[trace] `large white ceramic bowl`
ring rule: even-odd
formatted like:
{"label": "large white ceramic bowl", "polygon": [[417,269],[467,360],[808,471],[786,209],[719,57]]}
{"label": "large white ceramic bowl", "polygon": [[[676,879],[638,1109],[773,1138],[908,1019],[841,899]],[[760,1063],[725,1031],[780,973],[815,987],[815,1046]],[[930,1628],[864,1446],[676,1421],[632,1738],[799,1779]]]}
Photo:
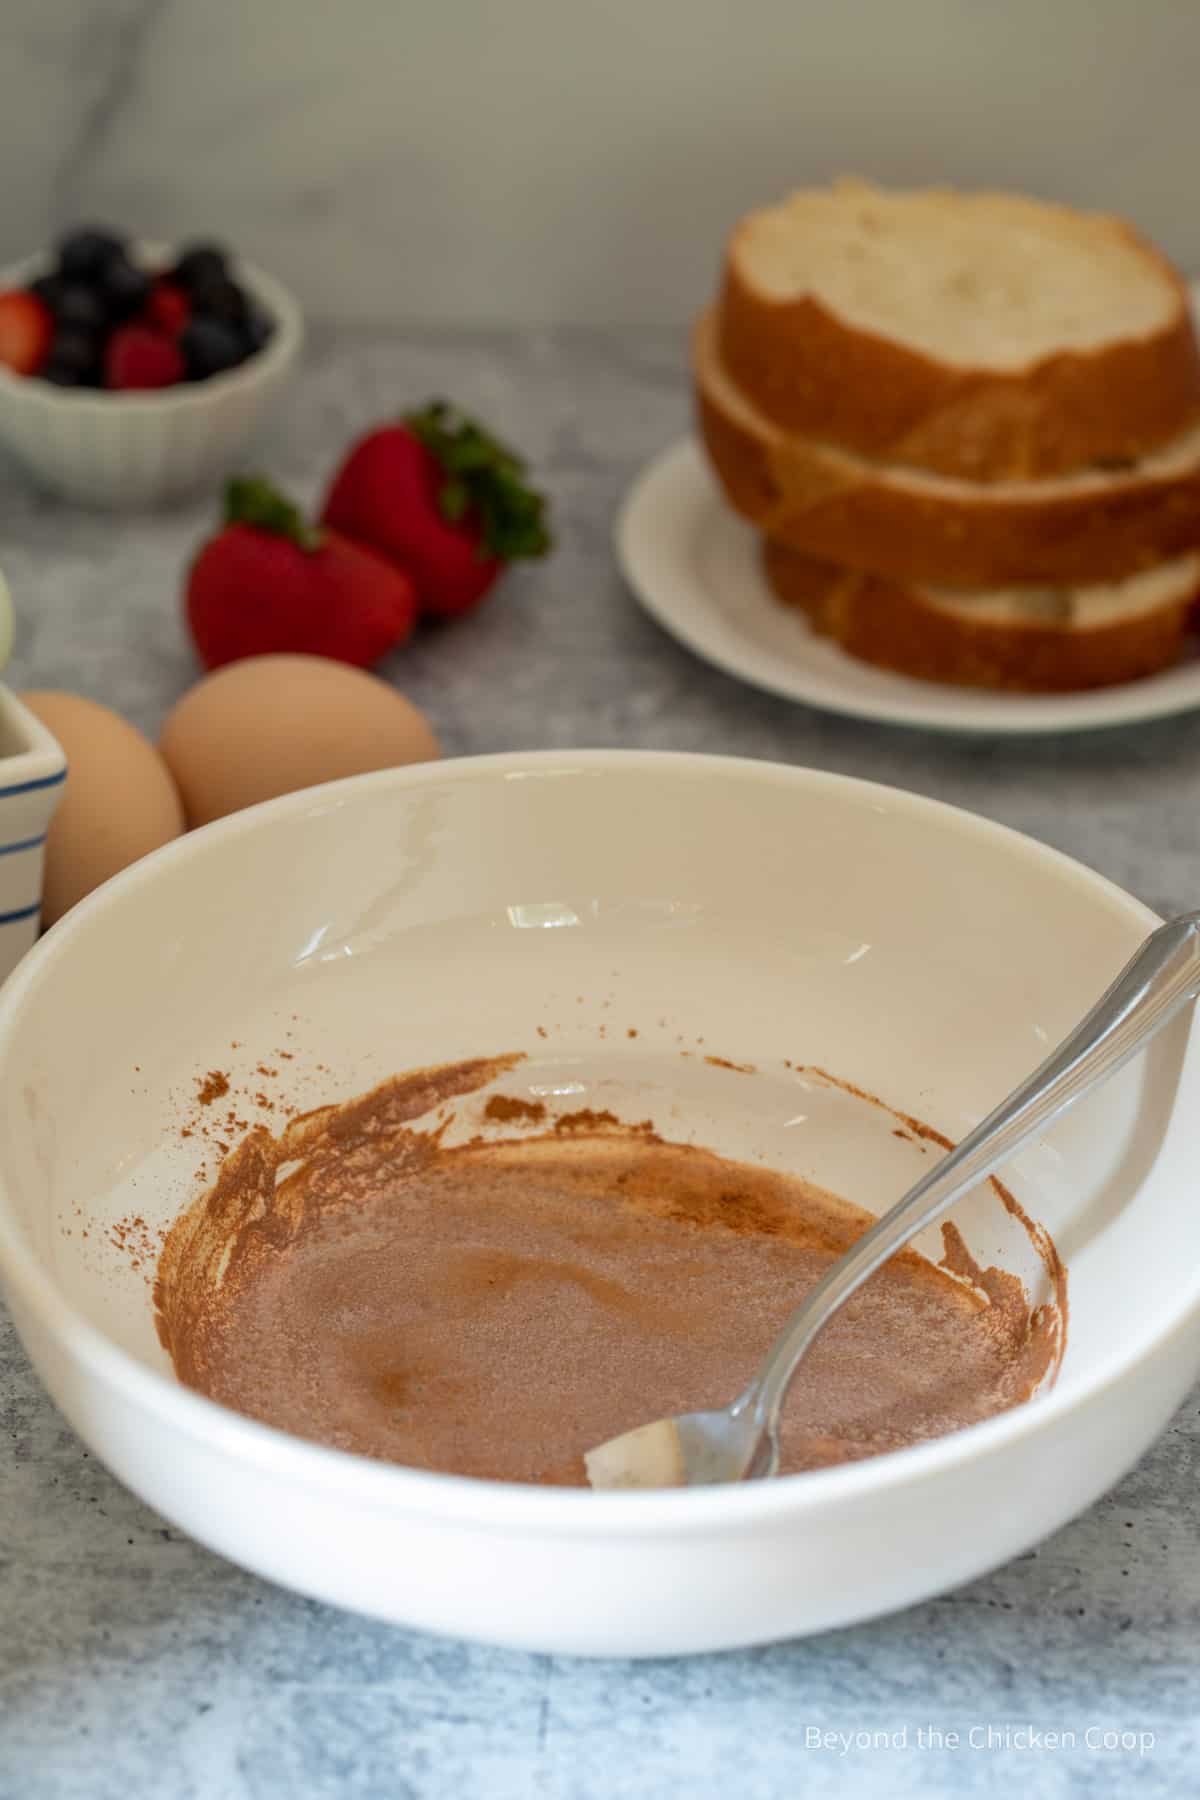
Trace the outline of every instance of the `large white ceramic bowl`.
{"label": "large white ceramic bowl", "polygon": [[[274,322],[274,332],[264,347],[236,368],[207,379],[155,390],[118,392],[62,388],[41,380],[24,378],[0,365],[0,439],[42,485],[69,500],[98,509],[125,510],[172,501],[237,473],[236,464],[289,374],[303,343],[303,320],[298,302],[277,279],[240,260],[235,266],[236,277]],[[50,258],[41,254],[0,271],[0,288],[22,285],[47,269]],[[166,245],[141,242],[137,251],[143,267],[164,267],[170,259]]]}
{"label": "large white ceramic bowl", "polygon": [[[496,757],[387,772],[294,795],[190,835],[112,881],[48,934],[0,993],[0,1270],[18,1329],[47,1387],[82,1437],[119,1477],[171,1520],[233,1560],[297,1590],[408,1626],[540,1651],[648,1655],[745,1645],[865,1619],[947,1588],[1015,1555],[1097,1498],[1158,1434],[1200,1368],[1200,1208],[1193,1203],[1200,1123],[1200,1070],[1184,1020],[1010,1170],[1012,1189],[1053,1234],[1070,1270],[1070,1331],[1058,1384],[1026,1406],[970,1430],[894,1456],[764,1484],[638,1494],[539,1489],[419,1473],[315,1447],[227,1412],[177,1384],[153,1333],[147,1261],[112,1243],[113,1225],[137,1214],[153,1233],[195,1192],[198,1153],[179,1128],[199,1072],[245,1069],[286,1042],[296,1101],[343,1098],[395,1070],[491,1052],[527,1052],[505,1086],[572,1109],[588,1099],[724,1151],[796,1169],[870,1204],[890,1202],[926,1162],[887,1116],[789,1065],[818,1064],[952,1135],[964,1132],[1076,1020],[1155,921],[1145,908],[1084,869],[1010,832],[923,799],[802,769],[716,759],[600,752]],[[1043,1281],[1025,1238],[987,1189],[965,1201],[957,1217],[975,1254]],[[751,1075],[704,1060],[755,1064]]]}

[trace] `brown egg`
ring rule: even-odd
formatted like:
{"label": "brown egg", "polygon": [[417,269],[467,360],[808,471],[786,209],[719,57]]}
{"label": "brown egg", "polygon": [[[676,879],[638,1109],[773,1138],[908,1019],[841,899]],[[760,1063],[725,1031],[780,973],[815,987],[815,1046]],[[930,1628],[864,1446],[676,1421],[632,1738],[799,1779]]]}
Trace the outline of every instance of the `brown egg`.
{"label": "brown egg", "polygon": [[49,926],[89,892],[139,858],[183,833],[183,812],[177,789],[161,756],[142,733],[110,709],[82,697],[63,692],[37,691],[23,694],[25,704],[63,745],[68,761],[68,777],[48,835],[45,856],[42,920]]}
{"label": "brown egg", "polygon": [[268,655],[231,663],[203,679],[179,700],[163,727],[159,747],[176,780],[189,826],[201,825],[270,798],[352,774],[437,759],[440,749],[426,718],[390,685],[358,669],[323,658],[297,655]]}

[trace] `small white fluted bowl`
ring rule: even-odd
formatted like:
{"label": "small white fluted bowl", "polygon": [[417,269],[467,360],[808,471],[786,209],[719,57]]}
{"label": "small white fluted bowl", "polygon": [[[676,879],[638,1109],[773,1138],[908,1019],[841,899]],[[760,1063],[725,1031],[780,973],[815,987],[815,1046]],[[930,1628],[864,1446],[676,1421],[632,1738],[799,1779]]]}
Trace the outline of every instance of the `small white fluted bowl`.
{"label": "small white fluted bowl", "polygon": [[[0,985],[37,939],[40,919],[45,839],[62,791],[66,773],[66,755],[50,733],[8,688],[0,684]],[[0,577],[0,662],[5,654],[7,591]]]}
{"label": "small white fluted bowl", "polygon": [[[229,1069],[232,1091],[289,1034],[278,1080],[299,1107],[347,1098],[395,1070],[514,1050],[527,1054],[503,1085],[554,1109],[605,1108],[736,1155],[791,1169],[875,1207],[893,1200],[929,1163],[891,1117],[812,1076],[813,1063],[956,1137],[976,1122],[1084,1012],[1156,921],[1142,905],[1081,866],[1015,833],[925,799],[811,770],[706,757],[568,752],[494,757],[387,771],[285,797],[188,835],[120,874],[55,925],[0,992],[0,1272],[18,1331],[49,1390],[83,1439],[132,1490],[207,1545],[287,1587],[406,1626],[539,1651],[655,1655],[733,1647],[860,1621],[943,1590],[1020,1553],[1094,1500],[1141,1455],[1200,1373],[1200,1056],[1182,1017],[1105,1088],[1064,1117],[1007,1172],[1014,1193],[1050,1231],[1069,1267],[1070,1322],[1061,1374],[1049,1393],[975,1427],[893,1455],[773,1481],[688,1491],[586,1493],[426,1473],[330,1450],[239,1416],[179,1385],[156,1334],[149,1264],[119,1248],[130,1213],[155,1235],[197,1191],[197,1138],[180,1136],[181,1103],[208,1069]],[[962,1201],[954,1217],[976,1258],[1038,1277],[1023,1235],[989,1188]]]}
{"label": "small white fluted bowl", "polygon": [[[220,482],[229,474],[290,371],[304,339],[299,304],[278,281],[247,263],[235,263],[235,277],[275,323],[270,341],[243,364],[225,373],[164,389],[130,392],[62,388],[0,368],[0,440],[43,486],[69,500],[98,509],[135,509],[173,500]],[[0,289],[23,285],[50,267],[50,258],[42,254],[0,271]],[[161,244],[139,244],[135,249],[142,266],[167,266],[171,255]]]}

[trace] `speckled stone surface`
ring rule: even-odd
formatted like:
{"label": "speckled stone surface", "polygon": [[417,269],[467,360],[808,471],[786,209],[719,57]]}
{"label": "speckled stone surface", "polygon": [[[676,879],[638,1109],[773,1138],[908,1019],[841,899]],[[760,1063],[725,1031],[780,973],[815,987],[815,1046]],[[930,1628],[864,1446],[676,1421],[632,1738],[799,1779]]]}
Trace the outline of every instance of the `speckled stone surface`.
{"label": "speckled stone surface", "polygon": [[[113,1482],[58,1418],[0,1312],[0,1797],[4,1800],[265,1800],[337,1797],[638,1800],[672,1794],[786,1800],[795,1795],[1192,1795],[1200,1762],[1200,1394],[1119,1490],[1030,1556],[967,1588],[883,1622],[757,1652],[653,1664],[581,1663],[492,1652],[393,1631],[278,1592],[192,1545]],[[554,494],[561,547],[547,564],[514,576],[488,609],[399,655],[387,671],[429,712],[450,752],[545,746],[634,745],[776,757],[894,782],[975,808],[1075,854],[1165,911],[1200,904],[1200,717],[1062,742],[959,742],[828,718],[752,692],[690,658],[645,618],[622,588],[609,550],[613,510],[638,465],[687,426],[681,347],[673,336],[566,333],[453,337],[430,334],[397,339],[319,338],[258,459],[309,498],[353,429],[409,400],[442,390],[484,413],[527,448]],[[116,706],[151,731],[194,673],[176,613],[181,564],[214,515],[212,501],[148,519],[90,516],[59,508],[6,468],[0,477],[0,554],[21,614],[14,684],[70,687]],[[1133,1748],[1105,1748],[1105,1732],[1132,1734]]]}

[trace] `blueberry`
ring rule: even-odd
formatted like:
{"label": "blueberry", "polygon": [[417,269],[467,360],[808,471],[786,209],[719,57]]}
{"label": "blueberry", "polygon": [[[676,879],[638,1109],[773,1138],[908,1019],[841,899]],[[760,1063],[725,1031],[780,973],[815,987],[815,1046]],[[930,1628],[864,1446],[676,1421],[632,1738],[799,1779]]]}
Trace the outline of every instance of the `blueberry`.
{"label": "blueberry", "polygon": [[100,271],[100,291],[110,317],[116,320],[125,319],[140,311],[148,299],[152,284],[151,276],[133,265],[122,250],[110,255]]}
{"label": "blueberry", "polygon": [[190,294],[199,287],[216,282],[224,282],[229,279],[228,254],[219,246],[208,244],[196,244],[185,249],[178,258],[171,278]]}
{"label": "blueberry", "polygon": [[58,363],[52,359],[46,363],[39,372],[40,379],[64,387],[75,387],[95,384],[88,373],[72,366]]}
{"label": "blueberry", "polygon": [[247,302],[247,313],[242,329],[243,340],[248,354],[253,354],[265,347],[273,334],[274,323],[266,313],[251,302]]}
{"label": "blueberry", "polygon": [[99,340],[97,334],[72,326],[63,326],[55,331],[46,365],[65,370],[76,370],[80,382],[98,378],[100,358]]}
{"label": "blueberry", "polygon": [[202,282],[195,282],[189,292],[194,312],[198,316],[216,319],[238,327],[244,323],[246,315],[246,299],[241,289],[233,282],[224,278],[206,279]]}
{"label": "blueberry", "polygon": [[70,285],[59,274],[48,274],[38,277],[29,284],[29,291],[36,295],[49,309],[52,313],[56,313],[60,296]]}
{"label": "blueberry", "polygon": [[107,326],[107,314],[103,299],[94,287],[81,283],[60,283],[57,293],[48,303],[59,325],[77,327],[93,334],[100,334]]}
{"label": "blueberry", "polygon": [[125,255],[125,241],[115,233],[102,228],[82,227],[67,233],[58,243],[59,272],[68,280],[96,280],[104,267],[114,255]]}
{"label": "blueberry", "polygon": [[188,380],[200,380],[233,367],[244,359],[245,351],[241,336],[232,326],[220,320],[195,317],[185,327],[178,340]]}

